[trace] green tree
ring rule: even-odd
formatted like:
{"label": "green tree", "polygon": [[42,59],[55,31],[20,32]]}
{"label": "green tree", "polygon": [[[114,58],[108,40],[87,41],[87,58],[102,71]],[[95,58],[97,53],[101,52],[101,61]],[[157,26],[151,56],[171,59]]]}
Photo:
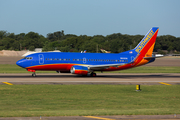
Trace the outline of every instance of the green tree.
{"label": "green tree", "polygon": [[30,46],[29,49],[30,51],[34,51],[35,49],[35,47],[34,46]]}
{"label": "green tree", "polygon": [[0,39],[2,39],[7,36],[7,32],[5,31],[0,31]]}

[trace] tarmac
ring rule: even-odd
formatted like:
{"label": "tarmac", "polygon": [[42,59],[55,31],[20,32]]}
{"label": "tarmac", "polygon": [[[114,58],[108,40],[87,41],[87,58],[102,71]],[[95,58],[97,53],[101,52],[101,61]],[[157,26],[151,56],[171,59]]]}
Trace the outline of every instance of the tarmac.
{"label": "tarmac", "polygon": [[133,84],[148,85],[158,85],[162,83],[172,84],[172,85],[176,84],[180,84],[180,73],[144,73],[146,74],[138,73],[133,74],[131,73],[97,73],[97,76],[95,77],[81,77],[83,76],[74,75],[70,73],[65,73],[45,74],[37,74],[37,77],[33,77],[32,78],[31,73],[27,74],[0,74],[0,84],[5,84],[2,82],[7,82],[13,84],[122,84],[129,85]]}

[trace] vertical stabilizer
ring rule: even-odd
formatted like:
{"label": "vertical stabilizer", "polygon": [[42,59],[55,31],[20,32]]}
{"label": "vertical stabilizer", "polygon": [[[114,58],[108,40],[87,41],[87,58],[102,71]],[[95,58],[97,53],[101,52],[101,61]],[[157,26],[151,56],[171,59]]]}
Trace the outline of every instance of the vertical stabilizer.
{"label": "vertical stabilizer", "polygon": [[149,60],[146,59],[146,60],[142,58],[147,57],[152,57],[152,55],[156,39],[158,33],[159,27],[154,27],[152,28],[151,28],[147,34],[145,36],[140,42],[134,49],[134,50],[137,54],[136,60],[135,61],[137,64],[137,66],[140,65],[147,63]]}

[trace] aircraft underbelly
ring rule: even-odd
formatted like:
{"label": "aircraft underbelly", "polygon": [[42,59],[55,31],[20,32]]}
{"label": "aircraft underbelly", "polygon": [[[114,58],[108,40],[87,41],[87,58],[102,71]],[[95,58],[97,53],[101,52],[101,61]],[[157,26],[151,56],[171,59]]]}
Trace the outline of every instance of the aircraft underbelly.
{"label": "aircraft underbelly", "polygon": [[28,69],[39,70],[56,70],[54,71],[60,70],[61,72],[61,70],[65,71],[69,71],[73,65],[74,64],[49,64],[45,65],[40,65],[28,67]]}

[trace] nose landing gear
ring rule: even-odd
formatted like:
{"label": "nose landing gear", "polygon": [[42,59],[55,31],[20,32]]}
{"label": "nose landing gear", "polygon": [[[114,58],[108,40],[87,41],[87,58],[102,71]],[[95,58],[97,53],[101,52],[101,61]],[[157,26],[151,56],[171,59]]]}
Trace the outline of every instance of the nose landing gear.
{"label": "nose landing gear", "polygon": [[33,72],[32,76],[35,77],[36,77],[36,75],[35,70],[31,69],[27,69],[27,71],[32,72]]}
{"label": "nose landing gear", "polygon": [[36,77],[36,73],[35,72],[31,75],[34,77]]}

